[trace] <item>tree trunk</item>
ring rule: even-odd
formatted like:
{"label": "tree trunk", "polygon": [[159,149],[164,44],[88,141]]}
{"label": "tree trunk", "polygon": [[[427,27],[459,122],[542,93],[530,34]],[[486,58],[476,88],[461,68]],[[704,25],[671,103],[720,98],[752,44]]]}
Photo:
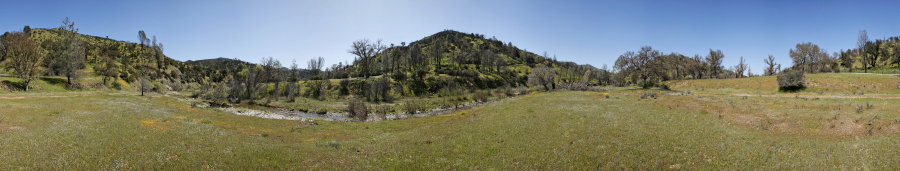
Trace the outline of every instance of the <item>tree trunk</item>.
{"label": "tree trunk", "polygon": [[279,91],[280,81],[276,81],[275,84],[275,86],[273,92],[273,97],[276,99],[278,99],[279,93],[278,95]]}

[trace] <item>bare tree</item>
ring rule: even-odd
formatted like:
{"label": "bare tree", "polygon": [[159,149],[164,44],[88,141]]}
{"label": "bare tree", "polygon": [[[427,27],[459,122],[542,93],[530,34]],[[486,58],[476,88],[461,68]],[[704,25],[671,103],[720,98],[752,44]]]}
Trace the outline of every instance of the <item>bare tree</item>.
{"label": "bare tree", "polygon": [[779,65],[775,62],[775,58],[773,55],[769,55],[768,58],[764,59],[764,62],[767,66],[764,72],[764,75],[767,76],[771,76],[777,74],[776,67],[776,65]]}
{"label": "bare tree", "polygon": [[864,70],[867,74],[868,68],[868,60],[867,48],[868,40],[867,31],[865,30],[860,30],[858,35],[857,50],[858,55],[862,60]]}
{"label": "bare tree", "polygon": [[538,66],[533,68],[528,77],[528,84],[536,86],[541,86],[547,91],[555,89],[556,87],[555,83],[556,75],[555,71],[551,68],[546,66]]}
{"label": "bare tree", "polygon": [[138,34],[138,38],[140,46],[138,48],[138,52],[139,58],[144,58],[146,51],[147,47],[150,46],[151,41],[143,30],[139,30]]}
{"label": "bare tree", "polygon": [[299,79],[298,78],[299,67],[295,60],[293,60],[290,66],[290,73],[285,76],[288,83],[286,83],[285,89],[285,93],[284,94],[288,97],[287,101],[290,102],[294,102],[295,99],[299,89],[298,83],[297,83]]}
{"label": "bare tree", "polygon": [[156,69],[157,73],[160,73],[163,68],[164,62],[164,56],[163,52],[164,48],[162,43],[158,42],[156,37],[157,36],[153,35],[151,40],[151,44],[150,44],[152,51],[151,51],[156,63]]}
{"label": "bare tree", "polygon": [[314,80],[319,79],[323,79],[320,75],[321,72],[324,65],[324,58],[322,57],[312,58],[308,63],[308,68],[311,72],[312,70],[312,75]]}
{"label": "bare tree", "polygon": [[359,61],[359,67],[360,72],[364,77],[369,78],[370,74],[372,60],[375,56],[387,47],[383,44],[381,40],[378,40],[373,42],[367,39],[357,40],[357,41],[353,42],[352,47],[348,52],[357,56]]}
{"label": "bare tree", "polygon": [[[149,72],[147,68],[146,63],[140,62],[134,67],[138,68],[139,76],[140,90],[141,96],[145,96],[145,92],[149,90],[149,84],[151,84],[148,72]],[[138,37],[140,44],[138,48],[138,61],[142,60],[146,58],[148,46],[150,45],[151,41],[143,30],[139,30]]]}
{"label": "bare tree", "polygon": [[263,58],[262,62],[261,62],[264,70],[263,71],[263,76],[262,78],[264,82],[274,82],[274,88],[272,92],[272,97],[277,98],[278,98],[278,95],[281,79],[279,70],[282,68],[280,61],[271,57],[267,57],[269,58]]}
{"label": "bare tree", "polygon": [[152,82],[150,81],[151,79],[147,73],[148,72],[147,70],[148,66],[144,65],[138,65],[139,71],[140,72],[139,77],[139,89],[142,97],[143,96],[144,96],[146,92],[150,91]]}
{"label": "bare tree", "polygon": [[3,55],[6,61],[8,67],[14,70],[16,77],[22,79],[25,92],[29,90],[29,85],[37,76],[41,71],[41,65],[44,55],[40,50],[36,42],[31,39],[28,32],[22,31],[24,32],[13,32],[5,34],[0,41],[3,47]]}
{"label": "bare tree", "polygon": [[744,73],[746,72],[748,67],[746,63],[745,64],[745,59],[741,56],[738,64],[734,66],[735,72],[735,77],[738,78],[742,78],[744,77]]}

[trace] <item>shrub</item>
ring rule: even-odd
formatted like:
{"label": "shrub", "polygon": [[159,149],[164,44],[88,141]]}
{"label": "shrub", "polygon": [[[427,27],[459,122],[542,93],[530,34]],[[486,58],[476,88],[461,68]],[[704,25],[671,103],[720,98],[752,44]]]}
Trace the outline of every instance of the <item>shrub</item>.
{"label": "shrub", "polygon": [[644,93],[639,97],[642,99],[652,98],[653,99],[657,99],[657,93],[653,92],[646,92],[648,93]]}
{"label": "shrub", "polygon": [[387,114],[392,113],[393,113],[393,106],[389,105],[379,105],[374,107],[375,113],[378,119],[384,120],[385,119]]}
{"label": "shrub", "polygon": [[393,113],[394,111],[394,109],[392,105],[379,105],[374,107],[375,109],[375,113],[380,114],[384,114]]}
{"label": "shrub", "polygon": [[529,73],[527,83],[530,85],[537,87],[541,87],[545,90],[548,91],[552,90],[556,88],[556,72],[552,68],[544,66],[539,66],[534,68],[533,68],[531,72]]}
{"label": "shrub", "polygon": [[304,94],[306,97],[319,100],[323,100],[327,90],[330,86],[330,82],[327,80],[314,80],[306,82],[306,84],[307,88],[305,93]]}
{"label": "shrub", "polygon": [[562,87],[565,89],[576,91],[586,91],[590,89],[590,87],[588,83],[586,82],[575,82],[577,83],[572,83],[564,84]]}
{"label": "shrub", "polygon": [[488,101],[490,96],[491,96],[490,92],[484,91],[476,91],[473,95],[473,99],[477,102],[484,102]]}
{"label": "shrub", "polygon": [[419,112],[424,110],[425,106],[423,103],[418,101],[413,100],[407,102],[402,105],[403,110],[408,114],[415,114]]}
{"label": "shrub", "polygon": [[512,88],[505,88],[504,91],[505,95],[509,97],[513,97],[517,95],[517,91],[516,93],[515,90]]}
{"label": "shrub", "polygon": [[63,88],[70,90],[76,90],[83,89],[84,87],[84,85],[79,82],[74,82],[74,80],[71,84],[69,83],[65,83],[63,84]]}
{"label": "shrub", "polygon": [[114,81],[112,86],[114,89],[121,90],[130,86],[128,82],[122,79],[116,79],[118,80]]}
{"label": "shrub", "polygon": [[178,80],[172,80],[168,85],[172,90],[173,91],[181,91],[185,89],[186,88],[185,84]]}
{"label": "shrub", "polygon": [[387,77],[381,77],[381,78],[368,81],[366,85],[366,99],[371,102],[375,102],[390,101],[394,99],[391,94],[391,90],[390,81]]}
{"label": "shrub", "polygon": [[360,120],[365,120],[368,116],[368,109],[366,105],[362,100],[358,99],[353,99],[348,102],[348,112],[350,116],[356,118]]}
{"label": "shrub", "polygon": [[343,79],[339,81],[338,85],[339,95],[342,96],[350,95],[350,90],[349,92],[350,86],[350,81],[346,79]]}
{"label": "shrub", "polygon": [[528,88],[524,87],[520,87],[518,88],[517,89],[517,94],[520,95],[525,95],[531,92],[530,91]]}
{"label": "shrub", "polygon": [[659,88],[663,90],[671,90],[671,88],[666,84],[659,84]]}
{"label": "shrub", "polygon": [[226,101],[228,96],[227,85],[223,83],[215,83],[208,85],[205,92],[203,92],[202,96],[207,99],[216,102],[224,102]]}
{"label": "shrub", "polygon": [[781,73],[777,77],[777,81],[779,85],[779,91],[796,91],[801,90],[805,88],[804,73],[801,71],[795,69],[791,69]]}

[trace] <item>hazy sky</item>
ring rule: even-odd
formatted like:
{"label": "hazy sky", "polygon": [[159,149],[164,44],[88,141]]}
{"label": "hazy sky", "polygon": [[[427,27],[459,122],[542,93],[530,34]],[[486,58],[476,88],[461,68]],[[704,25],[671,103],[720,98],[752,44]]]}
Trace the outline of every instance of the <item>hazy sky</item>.
{"label": "hazy sky", "polygon": [[648,45],[667,53],[676,52],[691,56],[695,54],[705,55],[711,48],[724,50],[726,66],[734,65],[740,56],[744,56],[755,73],[761,72],[763,58],[772,53],[786,66],[791,64],[787,52],[799,42],[814,42],[830,52],[854,47],[858,30],[867,29],[871,39],[900,35],[899,1],[826,1],[775,0],[771,1],[702,1],[680,0],[643,1],[633,0],[611,1],[564,1],[416,0],[310,0],[306,1],[250,0],[243,1],[221,0],[198,1],[184,0],[111,0],[105,1],[45,0],[5,1],[0,8],[0,31],[20,30],[25,24],[35,28],[57,27],[65,16],[71,17],[83,33],[133,42],[137,40],[137,30],[143,30],[157,37],[165,46],[167,55],[179,60],[192,60],[220,57],[237,58],[257,63],[263,57],[272,56],[286,64],[295,58],[302,67],[309,58],[323,56],[329,64],[353,59],[347,52],[352,41],[363,38],[380,39],[390,43],[410,42],[445,29],[483,34],[537,53],[548,51],[560,59],[599,66],[614,63],[616,57],[628,50],[637,50],[642,46]]}

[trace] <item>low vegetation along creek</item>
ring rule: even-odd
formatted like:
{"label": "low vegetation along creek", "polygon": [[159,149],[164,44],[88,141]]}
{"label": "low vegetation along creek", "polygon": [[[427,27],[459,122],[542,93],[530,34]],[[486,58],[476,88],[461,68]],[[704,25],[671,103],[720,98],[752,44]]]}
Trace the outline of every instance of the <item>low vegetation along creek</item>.
{"label": "low vegetation along creek", "polygon": [[900,77],[898,73],[898,38],[870,41],[861,31],[859,48],[829,54],[812,43],[798,43],[790,52],[794,65],[782,68],[771,56],[765,60],[766,70],[759,74],[749,72],[742,56],[735,67],[722,66],[723,53],[720,49],[692,57],[676,53],[663,53],[648,46],[620,55],[612,69],[557,60],[546,52],[540,55],[484,35],[446,30],[416,41],[391,44],[364,38],[347,47],[357,60],[325,66],[323,58],[313,58],[303,67],[268,58],[256,63],[224,58],[181,62],[168,57],[156,37],[139,30],[137,43],[81,34],[68,18],[60,28],[26,28],[1,35],[0,44],[0,170],[66,170],[74,168],[96,170],[268,170],[320,170],[660,170],[667,169],[722,170],[897,170],[900,160]]}

